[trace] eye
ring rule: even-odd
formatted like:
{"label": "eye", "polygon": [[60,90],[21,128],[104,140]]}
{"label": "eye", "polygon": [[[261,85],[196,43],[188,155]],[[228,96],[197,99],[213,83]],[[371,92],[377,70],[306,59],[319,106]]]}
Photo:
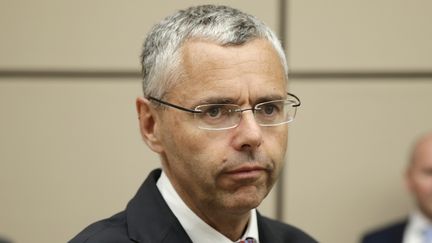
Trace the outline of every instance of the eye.
{"label": "eye", "polygon": [[218,118],[222,113],[223,107],[219,106],[213,106],[209,107],[204,111],[205,115],[211,118]]}
{"label": "eye", "polygon": [[275,107],[274,105],[270,104],[266,105],[263,108],[263,112],[268,115],[272,114],[274,113],[276,108]]}
{"label": "eye", "polygon": [[279,111],[279,107],[272,103],[267,103],[269,104],[265,104],[260,107],[260,109],[264,115],[269,116],[277,114]]}
{"label": "eye", "polygon": [[224,119],[223,118],[230,116],[233,111],[233,110],[229,105],[221,104],[213,104],[209,105],[202,105],[197,107],[197,110],[201,111],[201,115],[199,116],[203,119],[210,120]]}

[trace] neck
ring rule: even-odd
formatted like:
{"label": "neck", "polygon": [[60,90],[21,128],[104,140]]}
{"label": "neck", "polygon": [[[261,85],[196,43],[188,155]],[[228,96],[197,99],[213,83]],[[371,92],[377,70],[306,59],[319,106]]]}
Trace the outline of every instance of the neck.
{"label": "neck", "polygon": [[184,191],[182,190],[176,190],[179,195],[188,207],[200,218],[206,223],[213,228],[231,240],[234,241],[238,240],[244,233],[247,227],[251,214],[250,209],[236,210],[231,210],[224,208],[216,206],[211,203],[204,203],[206,202],[197,203],[196,198],[193,198]]}
{"label": "neck", "polygon": [[193,212],[199,216],[202,220],[222,234],[231,240],[234,241],[238,240],[244,233],[246,229],[251,216],[250,211],[240,214],[224,213],[219,210],[211,209],[203,209],[195,208],[186,202],[189,208],[190,207]]}

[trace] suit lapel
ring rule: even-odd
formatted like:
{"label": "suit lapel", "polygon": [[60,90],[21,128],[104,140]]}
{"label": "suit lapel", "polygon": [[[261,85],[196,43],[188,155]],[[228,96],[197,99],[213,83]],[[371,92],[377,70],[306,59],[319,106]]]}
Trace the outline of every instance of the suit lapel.
{"label": "suit lapel", "polygon": [[136,242],[155,243],[192,243],[192,242],[177,219],[171,211],[157,188],[156,183],[157,180],[160,176],[162,170],[158,169],[151,172],[147,179],[144,182],[133,199],[129,203],[126,210],[126,217],[129,237]]}
{"label": "suit lapel", "polygon": [[282,242],[281,239],[279,239],[275,233],[265,220],[263,216],[262,216],[257,212],[258,229],[259,233],[259,237],[260,243],[265,243]]}

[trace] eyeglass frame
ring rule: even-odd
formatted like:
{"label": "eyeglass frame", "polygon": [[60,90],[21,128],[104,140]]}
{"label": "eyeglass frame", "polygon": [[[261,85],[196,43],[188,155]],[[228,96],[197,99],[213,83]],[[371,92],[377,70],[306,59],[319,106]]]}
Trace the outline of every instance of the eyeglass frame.
{"label": "eyeglass frame", "polygon": [[[146,98],[151,101],[154,101],[166,106],[178,109],[179,110],[195,114],[204,113],[203,111],[189,109],[160,99],[156,98],[152,96],[147,96]],[[262,104],[267,102],[261,102],[250,108],[248,108],[236,110],[236,112],[241,113],[248,110],[251,110],[255,117],[255,112],[256,106]],[[297,104],[293,104],[292,107],[298,108],[297,107],[301,106],[301,100],[295,95],[291,93],[287,92],[286,92],[288,95],[294,97],[295,99],[298,103]],[[235,126],[223,128],[207,128],[199,127],[200,129],[209,130],[225,130],[237,127],[240,124],[236,124]],[[290,121],[277,124],[272,124],[266,125],[258,124],[261,126],[274,126],[286,124],[292,121],[293,120]],[[233,105],[237,105],[235,104],[230,104]],[[266,101],[268,102],[272,102],[270,101]],[[200,105],[196,106],[199,107]],[[278,100],[273,100],[276,101]]]}

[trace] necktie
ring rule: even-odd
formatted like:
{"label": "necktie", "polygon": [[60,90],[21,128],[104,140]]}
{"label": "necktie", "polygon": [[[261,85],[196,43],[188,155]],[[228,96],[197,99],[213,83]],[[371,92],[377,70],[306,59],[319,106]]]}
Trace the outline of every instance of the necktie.
{"label": "necktie", "polygon": [[238,241],[238,243],[256,243],[255,239],[250,237],[248,237],[244,240]]}
{"label": "necktie", "polygon": [[423,242],[426,243],[432,243],[432,227],[429,227],[425,229],[423,233],[424,233],[423,236]]}

